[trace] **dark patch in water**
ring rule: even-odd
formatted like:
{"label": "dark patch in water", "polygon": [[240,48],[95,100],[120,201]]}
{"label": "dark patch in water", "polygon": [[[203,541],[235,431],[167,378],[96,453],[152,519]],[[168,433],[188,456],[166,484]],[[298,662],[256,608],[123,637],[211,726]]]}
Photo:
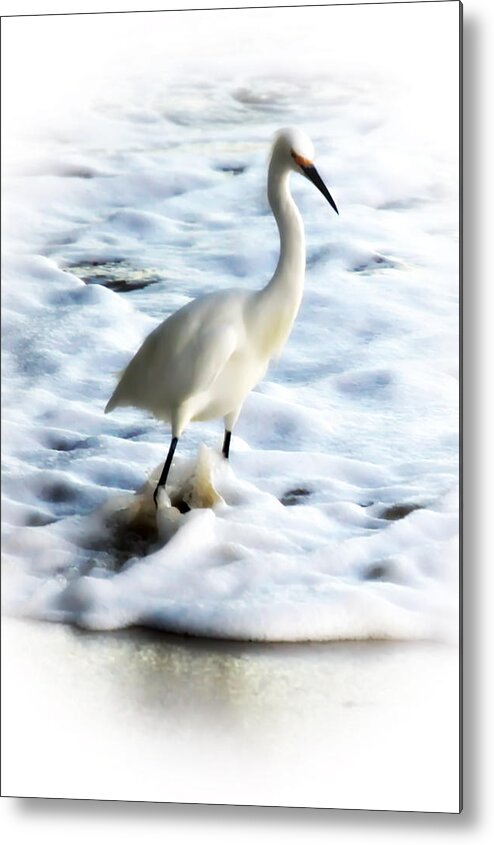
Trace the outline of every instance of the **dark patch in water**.
{"label": "dark patch in water", "polygon": [[373,564],[367,568],[363,574],[363,578],[366,580],[383,581],[387,581],[391,580],[391,573],[390,564],[384,560]]}
{"label": "dark patch in water", "polygon": [[402,519],[412,512],[419,509],[423,509],[422,505],[407,503],[403,504],[396,504],[385,508],[379,515],[380,518],[392,521],[396,521]]}
{"label": "dark patch in water", "polygon": [[148,270],[133,268],[123,259],[117,259],[110,261],[89,261],[71,265],[67,269],[76,275],[87,285],[98,284],[106,287],[116,292],[129,292],[142,289],[150,285],[162,281],[160,274],[155,270]]}
{"label": "dark patch in water", "polygon": [[129,523],[117,520],[109,520],[106,524],[106,532],[84,537],[81,547],[92,552],[99,553],[97,557],[86,563],[89,570],[95,567],[102,567],[112,572],[119,572],[129,560],[135,557],[142,558],[153,552],[156,548],[159,540],[155,514],[151,512]]}
{"label": "dark patch in water", "polygon": [[330,258],[333,254],[334,248],[332,244],[331,245],[313,249],[312,248],[307,258],[307,267],[311,268],[321,262]]}
{"label": "dark patch in water", "polygon": [[34,511],[26,517],[25,525],[29,527],[40,527],[52,524],[57,521],[52,515],[38,511]]}
{"label": "dark patch in water", "polygon": [[232,98],[247,108],[270,112],[275,111],[280,111],[286,108],[290,101],[288,92],[276,86],[270,89],[265,86],[262,90],[246,87],[239,88],[232,92]]}
{"label": "dark patch in water", "polygon": [[360,400],[362,396],[380,399],[382,392],[388,389],[394,383],[394,375],[391,371],[385,370],[373,370],[367,371],[363,370],[355,372],[345,373],[337,379],[337,385],[340,392],[352,396]]}
{"label": "dark patch in water", "polygon": [[228,173],[235,176],[240,175],[245,172],[247,166],[243,165],[219,165],[216,169],[221,172]]}
{"label": "dark patch in water", "polygon": [[301,500],[302,500],[308,497],[312,494],[312,491],[306,488],[301,487],[299,488],[294,488],[288,491],[282,496],[280,500],[283,505],[287,506],[291,506],[299,504]]}
{"label": "dark patch in water", "polygon": [[80,166],[72,166],[68,165],[62,169],[59,175],[66,178],[72,178],[91,179],[98,175],[95,171],[88,167]]}
{"label": "dark patch in water", "polygon": [[[155,283],[160,280],[156,279],[155,280],[143,282],[130,282],[127,280],[119,280],[104,282],[105,286],[116,292],[128,292],[145,288],[151,284]],[[95,280],[93,281],[88,281],[87,284],[101,284],[101,282]]]}
{"label": "dark patch in water", "polygon": [[420,198],[416,198],[408,197],[410,198],[397,199],[388,201],[378,206],[379,210],[406,210],[415,208],[423,204],[424,200]]}
{"label": "dark patch in water", "polygon": [[75,490],[67,484],[62,482],[56,482],[46,485],[39,493],[40,497],[45,501],[49,501],[55,503],[62,503],[72,501],[76,498]]}
{"label": "dark patch in water", "polygon": [[61,236],[48,242],[49,247],[57,247],[68,246],[74,243],[75,237],[68,235],[64,237]]}
{"label": "dark patch in water", "polygon": [[171,504],[178,509],[181,514],[187,513],[192,509],[184,500],[180,498],[181,499],[171,500]]}
{"label": "dark patch in water", "polygon": [[122,438],[131,440],[139,438],[143,435],[148,433],[148,429],[142,428],[133,428],[128,431],[121,434]]}
{"label": "dark patch in water", "polygon": [[57,437],[49,441],[49,448],[55,451],[66,452],[72,451],[80,448],[84,446],[84,441],[80,440],[76,441],[72,441],[68,438]]}
{"label": "dark patch in water", "polygon": [[125,264],[125,259],[121,258],[115,258],[110,261],[102,260],[90,260],[85,263],[86,266],[91,267],[104,267],[109,266],[120,265]]}
{"label": "dark patch in water", "polygon": [[372,273],[377,270],[394,268],[398,265],[391,258],[378,254],[368,255],[368,258],[353,266],[352,270],[357,273],[364,274]]}

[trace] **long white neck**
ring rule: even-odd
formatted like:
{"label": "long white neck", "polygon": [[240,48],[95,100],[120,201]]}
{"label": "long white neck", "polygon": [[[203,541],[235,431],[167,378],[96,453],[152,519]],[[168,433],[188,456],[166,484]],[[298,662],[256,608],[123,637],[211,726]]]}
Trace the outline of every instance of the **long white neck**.
{"label": "long white neck", "polygon": [[281,286],[288,293],[297,294],[301,296],[305,271],[305,263],[306,259],[304,230],[301,216],[290,192],[289,185],[290,171],[276,161],[274,156],[270,163],[268,174],[268,199],[278,227],[280,239],[280,254],[275,273],[269,286]]}
{"label": "long white neck", "polygon": [[303,289],[305,270],[305,239],[302,219],[289,190],[289,182],[290,170],[278,162],[275,156],[271,160],[268,175],[268,199],[278,226],[280,241],[280,255],[274,275],[265,288],[255,295],[256,306],[255,329],[259,344],[267,358],[279,355],[289,335],[300,305]]}

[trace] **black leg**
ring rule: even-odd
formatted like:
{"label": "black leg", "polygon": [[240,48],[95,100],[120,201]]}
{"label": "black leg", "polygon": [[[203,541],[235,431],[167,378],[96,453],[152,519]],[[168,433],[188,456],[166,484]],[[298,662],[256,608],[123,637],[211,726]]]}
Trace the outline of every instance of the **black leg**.
{"label": "black leg", "polygon": [[157,499],[159,488],[165,485],[172,462],[174,454],[178,441],[178,437],[173,437],[171,442],[164,466],[159,480],[153,494],[153,497],[156,507],[158,506]]}
{"label": "black leg", "polygon": [[229,454],[231,438],[232,435],[231,431],[225,430],[224,440],[223,442],[222,453],[226,460],[229,458]]}

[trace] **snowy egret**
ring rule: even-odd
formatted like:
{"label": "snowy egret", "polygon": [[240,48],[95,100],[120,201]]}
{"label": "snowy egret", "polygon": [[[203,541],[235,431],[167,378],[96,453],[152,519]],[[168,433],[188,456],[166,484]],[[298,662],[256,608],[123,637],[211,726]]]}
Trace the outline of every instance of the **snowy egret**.
{"label": "snowy egret", "polygon": [[268,171],[268,199],[279,230],[280,254],[274,275],[264,289],[253,291],[231,289],[202,296],[188,303],[161,323],[144,341],[125,369],[105,409],[105,414],[118,406],[132,406],[148,410],[158,418],[171,423],[172,439],[160,478],[154,492],[156,505],[159,488],[165,486],[178,440],[189,422],[223,417],[225,429],[222,453],[228,459],[232,432],[247,394],[262,379],[272,358],[278,357],[290,333],[300,305],[305,273],[305,240],[302,219],[288,187],[290,172],[302,173],[318,188],[337,213],[336,205],[313,163],[313,145],[305,133],[298,129],[282,129],[275,135]]}

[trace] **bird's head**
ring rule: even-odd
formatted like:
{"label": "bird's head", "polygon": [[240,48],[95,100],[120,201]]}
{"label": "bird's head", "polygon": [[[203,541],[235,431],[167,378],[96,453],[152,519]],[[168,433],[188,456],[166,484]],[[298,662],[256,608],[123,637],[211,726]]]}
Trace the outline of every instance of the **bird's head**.
{"label": "bird's head", "polygon": [[309,137],[301,130],[297,128],[286,128],[277,132],[274,139],[272,150],[272,158],[287,169],[300,173],[310,180],[321,192],[336,212],[339,213],[335,203],[330,193],[314,165],[314,147]]}

